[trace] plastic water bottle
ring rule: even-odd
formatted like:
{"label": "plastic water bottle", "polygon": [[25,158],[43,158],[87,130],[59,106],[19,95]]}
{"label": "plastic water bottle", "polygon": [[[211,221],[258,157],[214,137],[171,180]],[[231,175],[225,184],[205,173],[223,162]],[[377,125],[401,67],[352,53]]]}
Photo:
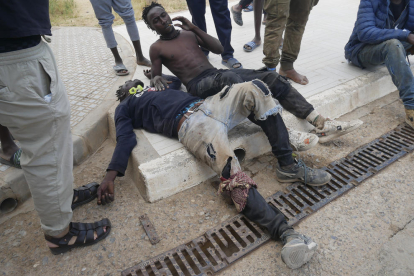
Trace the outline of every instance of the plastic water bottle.
{"label": "plastic water bottle", "polygon": [[45,97],[44,95],[44,100],[48,103],[50,103],[52,98],[52,94],[51,93],[47,94]]}

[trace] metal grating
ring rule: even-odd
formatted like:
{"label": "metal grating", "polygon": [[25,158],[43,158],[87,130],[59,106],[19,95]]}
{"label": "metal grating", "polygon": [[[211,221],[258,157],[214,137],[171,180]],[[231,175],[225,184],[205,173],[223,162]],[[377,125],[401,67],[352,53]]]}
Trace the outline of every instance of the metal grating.
{"label": "metal grating", "polygon": [[[392,131],[369,143],[351,153],[346,157],[333,162],[328,167],[322,168],[332,174],[332,180],[326,185],[319,187],[311,187],[297,182],[288,186],[288,193],[278,192],[266,199],[268,203],[273,205],[285,215],[290,225],[294,225],[307,216],[348,191],[363,181],[410,152],[414,150],[414,130],[404,123]],[[145,276],[154,275],[158,276],[175,275],[212,275],[249,253],[269,240],[270,238],[262,229],[242,215],[237,215],[188,243],[175,248],[123,271],[121,275],[126,276]]]}

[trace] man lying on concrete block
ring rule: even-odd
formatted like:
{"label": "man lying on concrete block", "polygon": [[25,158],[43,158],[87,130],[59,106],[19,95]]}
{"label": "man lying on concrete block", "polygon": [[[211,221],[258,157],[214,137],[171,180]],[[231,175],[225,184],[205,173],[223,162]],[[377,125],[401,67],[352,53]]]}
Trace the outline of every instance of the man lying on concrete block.
{"label": "man lying on concrete block", "polygon": [[385,64],[392,78],[392,80],[398,89],[405,108],[407,124],[414,128],[414,78],[409,63],[406,59],[408,54],[414,54],[414,0],[362,0],[359,7],[357,18],[351,37],[345,47],[345,58],[357,66],[362,68]]}
{"label": "man lying on concrete block", "polygon": [[[164,65],[183,82],[190,94],[202,98],[206,98],[215,94],[227,85],[260,79],[267,84],[273,97],[278,100],[284,109],[301,119],[305,119],[315,127],[311,132],[319,137],[319,142],[324,143],[350,132],[362,125],[362,121],[356,120],[349,122],[342,122],[325,118],[319,113],[314,108],[285,78],[273,71],[269,71],[265,68],[257,70],[247,69],[236,69],[226,70],[214,68],[210,63],[200,47],[217,54],[222,52],[223,48],[219,40],[207,34],[182,16],[172,19],[182,24],[174,24],[182,29],[181,31],[174,28],[171,18],[161,5],[154,2],[143,9],[142,18],[148,27],[160,35],[160,39],[150,46],[150,57],[152,64],[152,84],[158,91],[166,88],[167,84],[162,75],[162,65]],[[309,139],[313,139],[311,133],[301,137],[303,143]]]}
{"label": "man lying on concrete block", "polygon": [[98,204],[106,204],[114,201],[114,181],[116,177],[124,175],[131,152],[137,143],[133,128],[142,128],[148,131],[163,134],[170,137],[178,137],[189,151],[212,168],[221,178],[219,192],[229,194],[238,211],[244,214],[250,220],[266,228],[273,239],[281,239],[284,244],[281,254],[283,261],[291,268],[297,268],[310,260],[317,246],[311,239],[294,231],[287,223],[283,214],[277,209],[267,204],[265,200],[256,190],[257,184],[243,172],[228,139],[228,131],[247,118],[261,127],[268,138],[273,152],[279,161],[276,171],[277,179],[281,182],[291,182],[300,181],[306,184],[316,186],[328,183],[331,178],[330,174],[322,170],[308,168],[301,160],[295,161],[292,156],[292,150],[289,144],[288,132],[280,115],[281,107],[275,103],[267,86],[259,80],[227,86],[217,94],[204,100],[181,91],[172,89],[180,86],[180,81],[171,83],[169,89],[157,91],[153,88],[142,89],[143,83],[137,79],[126,83],[115,93],[121,102],[115,112],[115,119],[117,144],[111,162],[108,167],[107,173],[98,190]]}

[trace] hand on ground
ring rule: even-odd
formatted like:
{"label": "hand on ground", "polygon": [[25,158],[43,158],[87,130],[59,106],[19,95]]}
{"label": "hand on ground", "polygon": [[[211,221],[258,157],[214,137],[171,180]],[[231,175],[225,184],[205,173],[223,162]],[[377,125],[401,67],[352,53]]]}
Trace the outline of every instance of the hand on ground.
{"label": "hand on ground", "polygon": [[98,196],[97,204],[100,205],[105,205],[111,203],[113,200],[114,202],[114,182],[115,181],[111,180],[104,179],[100,185],[97,192]]}

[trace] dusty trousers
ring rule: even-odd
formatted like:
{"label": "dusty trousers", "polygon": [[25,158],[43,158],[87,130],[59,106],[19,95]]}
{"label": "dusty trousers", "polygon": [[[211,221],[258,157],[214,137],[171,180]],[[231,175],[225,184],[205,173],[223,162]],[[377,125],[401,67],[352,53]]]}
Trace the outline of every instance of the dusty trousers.
{"label": "dusty trousers", "polygon": [[[4,53],[0,53],[0,124],[8,128],[13,137],[19,141],[22,149],[21,166],[32,195],[35,207],[40,219],[42,228],[47,235],[55,236],[61,233],[69,224],[72,218],[72,212],[71,205],[73,197],[73,147],[70,126],[70,104],[62,81],[57,70],[56,62],[49,46],[41,41],[38,45],[27,49]],[[51,101],[47,102],[43,97],[51,93]]]}
{"label": "dusty trousers", "polygon": [[[257,121],[264,121],[267,117],[274,116],[280,116],[279,112],[282,108],[275,103],[269,91],[262,81],[256,80],[255,81],[237,84],[230,87],[225,87],[222,91],[215,95],[207,98],[195,113],[185,120],[180,129],[178,135],[180,142],[184,144],[196,157],[208,165],[220,176],[230,156],[232,158],[230,175],[237,173],[241,168],[228,139],[228,133],[231,129],[251,115]],[[287,130],[280,117],[281,131],[278,135],[283,135],[283,142],[287,145],[279,148],[284,148],[277,157],[282,160],[291,158],[291,151],[288,140]],[[294,161],[286,160],[286,164]],[[282,132],[284,128],[285,133]]]}
{"label": "dusty trousers", "polygon": [[[317,4],[319,0],[265,0],[264,6],[264,10],[267,14],[267,23],[266,23],[264,39],[263,50],[264,55],[263,62],[267,67],[274,68],[278,65],[280,60],[281,68],[284,71],[293,69],[293,64],[296,60],[298,56],[305,27],[308,20],[311,9]],[[283,31],[285,32],[282,52],[281,56],[279,52],[279,46],[281,42]]]}

